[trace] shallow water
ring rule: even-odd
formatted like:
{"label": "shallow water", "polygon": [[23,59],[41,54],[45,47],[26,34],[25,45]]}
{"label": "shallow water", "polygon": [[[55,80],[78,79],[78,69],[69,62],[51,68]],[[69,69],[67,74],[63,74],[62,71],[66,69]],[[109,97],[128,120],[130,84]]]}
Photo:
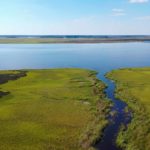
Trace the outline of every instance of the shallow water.
{"label": "shallow water", "polygon": [[[130,118],[126,119],[123,109],[127,106],[124,102],[119,100],[114,97],[114,93],[115,87],[114,83],[104,77],[105,73],[106,73],[114,69],[129,67],[137,67],[150,66],[150,43],[146,42],[144,43],[124,43],[102,44],[30,44],[22,45],[24,44],[19,45],[15,44],[4,44],[0,45],[0,70],[13,69],[28,69],[51,68],[84,68],[96,70],[99,72],[98,77],[109,86],[106,90],[107,95],[114,103],[112,110],[116,110],[119,114],[113,119],[114,123],[109,125],[104,132],[104,136],[101,142],[97,143],[96,146],[97,149],[106,150],[120,150],[116,147],[115,142],[116,137],[119,128],[122,123],[126,124],[130,122]],[[112,119],[111,117],[108,119]]]}

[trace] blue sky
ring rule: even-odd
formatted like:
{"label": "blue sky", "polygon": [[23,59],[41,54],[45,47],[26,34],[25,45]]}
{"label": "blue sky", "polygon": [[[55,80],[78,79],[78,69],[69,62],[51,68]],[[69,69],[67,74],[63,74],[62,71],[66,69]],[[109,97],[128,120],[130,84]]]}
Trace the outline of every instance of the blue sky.
{"label": "blue sky", "polygon": [[9,34],[50,34],[54,35],[59,34],[79,34],[83,35],[84,34],[108,35],[131,34],[150,34],[150,0],[0,0],[0,35]]}

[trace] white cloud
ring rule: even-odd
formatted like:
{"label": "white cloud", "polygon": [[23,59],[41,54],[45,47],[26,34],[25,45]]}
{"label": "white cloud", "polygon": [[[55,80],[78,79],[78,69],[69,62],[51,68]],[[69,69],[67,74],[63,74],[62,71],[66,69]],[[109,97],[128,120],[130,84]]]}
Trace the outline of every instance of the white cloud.
{"label": "white cloud", "polygon": [[129,0],[130,3],[145,3],[149,2],[149,0]]}
{"label": "white cloud", "polygon": [[125,11],[122,9],[114,8],[113,10],[112,8],[113,16],[122,16],[126,15]]}

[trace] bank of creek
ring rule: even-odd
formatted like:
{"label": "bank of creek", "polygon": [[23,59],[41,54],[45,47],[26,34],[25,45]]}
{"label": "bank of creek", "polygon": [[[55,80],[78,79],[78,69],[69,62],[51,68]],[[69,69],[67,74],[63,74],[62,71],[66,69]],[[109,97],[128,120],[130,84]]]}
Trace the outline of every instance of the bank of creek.
{"label": "bank of creek", "polygon": [[107,78],[106,77],[105,75],[101,74],[97,77],[101,80],[107,85],[107,87],[105,91],[106,95],[107,96],[109,100],[113,102],[113,106],[111,108],[110,114],[116,114],[114,115],[110,115],[108,118],[110,123],[109,124],[105,129],[104,132],[102,139],[100,141],[99,140],[95,146],[96,149],[99,150],[121,150],[121,148],[117,147],[116,142],[117,135],[121,126],[122,125],[126,126],[130,123],[132,118],[131,116],[131,112],[125,112],[125,108],[127,107],[127,104],[123,101],[116,98],[115,97],[115,83]]}

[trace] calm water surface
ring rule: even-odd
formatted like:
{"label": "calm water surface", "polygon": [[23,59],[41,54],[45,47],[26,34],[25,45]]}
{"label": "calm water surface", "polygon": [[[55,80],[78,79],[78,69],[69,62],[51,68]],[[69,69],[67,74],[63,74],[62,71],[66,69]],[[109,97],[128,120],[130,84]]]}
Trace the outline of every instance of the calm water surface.
{"label": "calm water surface", "polygon": [[133,67],[146,66],[150,66],[150,43],[128,43],[124,44],[121,43],[117,44],[55,44],[47,45],[49,44],[41,45],[22,45],[10,45],[12,44],[4,45],[0,45],[0,70],[7,69],[11,69],[38,68],[71,67],[76,67],[94,69],[104,73],[113,69],[124,67]]}
{"label": "calm water surface", "polygon": [[[63,67],[68,68],[84,68],[97,70],[99,72],[98,77],[105,82],[108,86],[106,93],[109,98],[114,102],[114,106],[112,108],[112,112],[113,110],[117,111],[118,115],[113,119],[114,123],[109,125],[105,130],[103,139],[94,146],[98,149],[105,150],[121,150],[115,146],[115,141],[118,131],[121,124],[125,124],[129,123],[131,118],[126,119],[123,109],[126,107],[126,103],[115,98],[114,93],[115,87],[114,83],[113,83],[104,77],[104,74],[114,69],[129,67],[141,67],[150,66],[150,43],[146,42],[147,43],[135,43],[101,44],[49,44],[51,45],[46,44],[42,45],[38,44],[37,45],[33,44],[29,45],[15,45],[10,44],[6,45],[0,45],[0,70],[13,69],[28,69],[51,68],[59,68]],[[110,120],[112,119],[110,116]]]}

